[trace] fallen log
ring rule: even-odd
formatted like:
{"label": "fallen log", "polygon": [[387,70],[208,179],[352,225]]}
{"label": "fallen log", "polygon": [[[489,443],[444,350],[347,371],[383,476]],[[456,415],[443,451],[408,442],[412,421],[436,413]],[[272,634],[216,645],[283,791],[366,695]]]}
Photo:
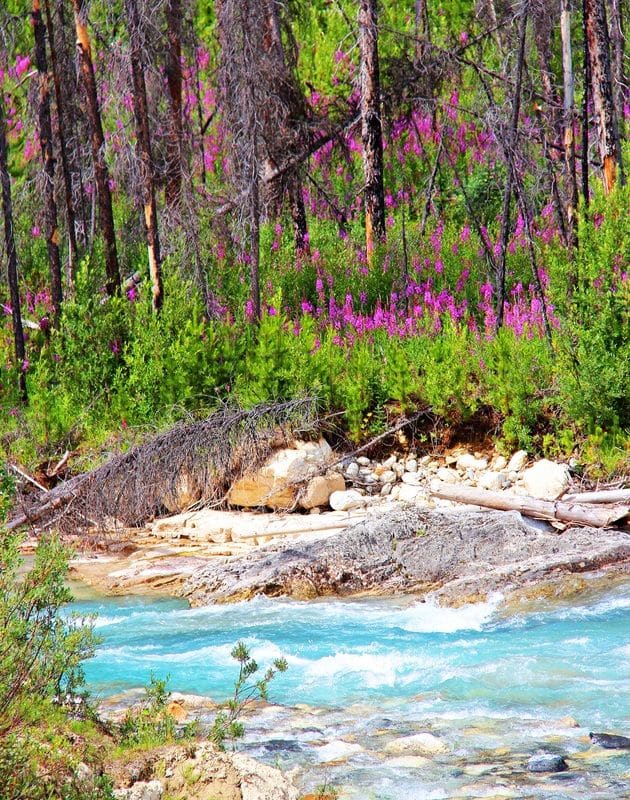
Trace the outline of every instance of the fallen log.
{"label": "fallen log", "polygon": [[625,519],[630,512],[630,507],[623,505],[610,505],[599,507],[589,504],[582,504],[565,500],[549,501],[527,496],[519,496],[490,491],[479,488],[447,484],[436,481],[430,486],[430,494],[435,497],[469,505],[475,505],[502,511],[517,511],[526,516],[546,520],[554,520],[566,523],[602,528],[606,528]]}
{"label": "fallen log", "polygon": [[605,504],[618,503],[630,503],[630,489],[611,489],[607,490],[600,490],[588,492],[567,494],[562,497],[563,502],[594,503],[601,503]]}

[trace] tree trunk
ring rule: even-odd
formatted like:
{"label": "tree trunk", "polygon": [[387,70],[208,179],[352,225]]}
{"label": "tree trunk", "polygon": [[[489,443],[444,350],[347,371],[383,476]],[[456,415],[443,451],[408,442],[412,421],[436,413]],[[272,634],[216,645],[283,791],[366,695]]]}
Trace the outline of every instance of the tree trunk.
{"label": "tree trunk", "polygon": [[584,7],[586,32],[594,109],[597,120],[600,156],[602,164],[604,189],[607,195],[615,187],[617,167],[620,162],[620,154],[612,85],[609,39],[604,0],[585,0]]}
{"label": "tree trunk", "polygon": [[166,11],[168,46],[166,60],[166,73],[169,101],[169,110],[170,114],[167,150],[167,157],[165,199],[168,207],[178,207],[181,197],[183,137],[182,128],[182,84],[181,51],[182,7],[181,0],[167,0]]}
{"label": "tree trunk", "polygon": [[606,506],[599,508],[595,505],[560,500],[554,501],[543,500],[527,496],[517,496],[471,487],[436,483],[430,488],[432,496],[457,502],[506,511],[518,511],[527,516],[541,519],[552,520],[592,527],[608,527],[628,516],[630,509],[626,506]]}
{"label": "tree trunk", "polygon": [[588,40],[586,30],[586,4],[587,0],[582,1],[583,55],[583,93],[582,116],[582,139],[581,162],[581,184],[584,208],[588,209],[590,200],[589,177],[589,103],[591,96],[591,90],[590,67],[588,53]]}
{"label": "tree trunk", "polygon": [[64,188],[64,195],[66,210],[66,220],[69,243],[69,254],[68,259],[67,282],[68,287],[73,287],[75,276],[75,261],[77,253],[77,245],[75,224],[75,215],[72,192],[72,183],[69,165],[66,142],[66,127],[67,117],[61,83],[57,53],[55,42],[53,20],[49,0],[45,0],[46,24],[47,28],[57,112],[59,150],[60,154]]}
{"label": "tree trunk", "polygon": [[99,222],[105,245],[106,287],[108,293],[111,297],[118,292],[120,287],[120,274],[118,262],[113,214],[112,201],[109,183],[109,174],[104,153],[105,143],[98,101],[96,81],[91,53],[91,45],[84,14],[84,0],[72,0],[73,4],[78,48],[80,60],[80,71],[84,89],[87,114],[88,117],[97,196],[99,208]]}
{"label": "tree trunk", "polygon": [[152,287],[152,308],[157,313],[162,308],[163,294],[159,240],[151,147],[151,142],[141,40],[140,23],[136,0],[126,0],[126,4],[129,27],[131,68],[133,89],[134,111],[136,127],[137,151],[139,159],[144,213],[145,233],[147,243],[150,275]]}
{"label": "tree trunk", "polygon": [[[546,105],[543,116],[549,120],[549,126],[553,132],[553,142],[557,143],[561,136],[562,127],[560,123],[558,111],[559,101],[558,93],[556,88],[552,66],[552,54],[551,39],[552,25],[543,7],[534,10],[534,31],[536,46],[538,52],[540,67],[540,79],[542,86],[542,91]],[[550,156],[556,151],[552,149]]]}
{"label": "tree trunk", "polygon": [[577,245],[577,218],[578,190],[576,169],[575,140],[574,132],[575,124],[574,88],[570,22],[570,0],[561,0],[561,25],[564,96],[564,142],[567,191],[566,215],[569,232],[569,242],[572,248]]}
{"label": "tree trunk", "polygon": [[628,87],[625,68],[624,49],[625,37],[623,25],[624,19],[622,8],[623,0],[610,0],[610,38],[612,54],[612,62],[611,66],[613,95],[614,106],[617,111],[617,134],[618,138],[617,145],[619,152],[620,182],[625,186],[625,174],[621,144],[624,139],[625,125],[624,102],[627,95]]}
{"label": "tree trunk", "polygon": [[62,302],[62,274],[57,208],[55,197],[55,161],[53,149],[50,101],[50,90],[46,49],[46,30],[42,16],[39,0],[33,0],[31,16],[35,43],[35,63],[38,74],[39,94],[38,121],[38,131],[44,176],[44,193],[47,247],[51,282],[51,296],[55,326],[59,324]]}
{"label": "tree trunk", "polygon": [[519,49],[517,59],[516,74],[509,139],[504,145],[507,173],[503,201],[501,223],[501,253],[497,278],[496,329],[499,330],[503,324],[505,297],[505,283],[507,252],[510,229],[510,203],[514,178],[511,154],[516,146],[518,135],[518,128],[521,100],[521,95],[527,26],[529,10],[529,0],[526,1],[521,13],[519,32]]}
{"label": "tree trunk", "polygon": [[369,261],[373,252],[375,241],[382,241],[385,237],[385,212],[383,178],[383,152],[380,89],[376,0],[360,0],[359,17],[359,39],[361,62],[361,110],[364,180],[365,227],[367,256]]}
{"label": "tree trunk", "polygon": [[16,362],[19,378],[19,391],[23,402],[27,403],[27,394],[25,368],[26,364],[24,334],[22,325],[20,297],[19,293],[17,255],[14,236],[11,189],[11,180],[8,168],[8,148],[6,134],[6,118],[3,92],[0,88],[0,182],[1,186],[5,244],[7,259],[7,271],[10,294],[14,344]]}

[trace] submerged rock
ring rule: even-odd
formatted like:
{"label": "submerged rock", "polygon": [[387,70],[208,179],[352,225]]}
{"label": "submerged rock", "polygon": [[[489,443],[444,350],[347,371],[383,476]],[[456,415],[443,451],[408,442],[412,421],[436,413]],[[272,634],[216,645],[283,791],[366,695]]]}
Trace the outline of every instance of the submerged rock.
{"label": "submerged rock", "polygon": [[562,756],[551,754],[540,754],[532,756],[528,761],[527,766],[528,771],[537,773],[544,772],[559,772],[568,770],[568,764]]}
{"label": "submerged rock", "polygon": [[596,733],[590,732],[589,737],[592,743],[608,749],[630,749],[630,738],[625,736],[602,733]]}
{"label": "submerged rock", "polygon": [[389,742],[385,747],[385,752],[394,755],[428,755],[443,754],[449,752],[449,747],[443,740],[432,734],[427,732],[417,734],[403,737]]}

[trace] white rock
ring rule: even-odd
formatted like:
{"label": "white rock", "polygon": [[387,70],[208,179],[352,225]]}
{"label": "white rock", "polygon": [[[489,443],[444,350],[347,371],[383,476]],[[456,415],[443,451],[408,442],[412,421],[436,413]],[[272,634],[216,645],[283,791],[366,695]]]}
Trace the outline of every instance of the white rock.
{"label": "white rock", "polygon": [[429,733],[421,733],[404,737],[388,742],[385,748],[385,752],[397,755],[429,755],[447,753],[449,749],[446,743],[441,739]]}
{"label": "white rock", "polygon": [[494,458],[491,464],[491,468],[496,471],[504,471],[508,464],[507,460],[504,456],[500,455]]}
{"label": "white rock", "polygon": [[392,487],[392,488],[389,496],[391,500],[395,501],[400,499],[400,492],[402,488],[401,484],[397,484]]}
{"label": "white rock", "polygon": [[386,460],[382,462],[382,465],[385,470],[389,470],[393,467],[397,460],[395,455],[390,455]]}
{"label": "white rock", "polygon": [[405,484],[413,486],[418,486],[422,484],[424,476],[420,473],[416,472],[405,472],[402,476],[401,480]]}
{"label": "white rock", "polygon": [[499,491],[503,489],[508,480],[506,474],[502,472],[497,472],[489,471],[481,474],[478,479],[477,484],[480,488],[486,489],[492,491]]}
{"label": "white rock", "polygon": [[507,466],[508,473],[513,471],[518,472],[522,470],[525,466],[528,459],[528,455],[527,451],[521,450],[513,454]]}
{"label": "white rock", "polygon": [[160,781],[154,780],[147,782],[142,781],[134,783],[129,789],[120,789],[115,791],[114,795],[121,800],[162,800],[164,789]]}
{"label": "white rock", "polygon": [[392,483],[386,483],[381,487],[380,494],[382,496],[386,496],[390,494],[392,490]]}
{"label": "white rock", "polygon": [[404,473],[405,469],[404,470],[404,465],[399,462],[396,462],[392,467],[392,471],[393,471],[400,477]]}
{"label": "white rock", "polygon": [[342,475],[338,473],[331,473],[324,476],[317,476],[311,479],[307,485],[303,495],[300,500],[300,506],[305,509],[311,509],[320,506],[326,506],[330,497],[333,492],[345,490],[345,481]]}
{"label": "white rock", "polygon": [[457,456],[450,454],[452,455],[446,455],[444,459],[445,464],[448,466],[456,464],[457,460]]}
{"label": "white rock", "polygon": [[416,459],[411,459],[411,458],[406,461],[405,466],[406,471],[410,473],[416,472],[418,468],[418,464]]}
{"label": "white rock", "polygon": [[351,489],[344,491],[336,491],[331,494],[328,501],[331,508],[336,511],[347,511],[365,506],[370,500],[362,495],[357,490]]}
{"label": "white rock", "polygon": [[437,470],[436,477],[440,480],[446,483],[457,483],[459,480],[459,476],[456,470],[446,467],[442,467]]}
{"label": "white rock", "polygon": [[349,463],[345,470],[347,477],[356,477],[359,473],[359,467],[358,463],[353,461]]}
{"label": "white rock", "polygon": [[420,498],[424,498],[424,492],[423,487],[416,485],[402,484],[394,488],[398,489],[398,500],[402,502],[415,503]]}
{"label": "white rock", "polygon": [[380,479],[383,483],[393,483],[396,481],[397,475],[393,470],[387,470],[381,474]]}
{"label": "white rock", "polygon": [[478,459],[473,455],[469,453],[463,453],[457,457],[456,464],[457,468],[461,470],[466,471],[470,469],[475,470],[482,470],[487,468],[488,464],[487,459]]}
{"label": "white rock", "polygon": [[357,463],[361,466],[365,467],[370,466],[371,462],[369,458],[365,456],[359,456],[357,459]]}
{"label": "white rock", "polygon": [[543,459],[524,471],[522,475],[524,489],[528,495],[541,499],[554,500],[561,496],[570,484],[570,474],[566,465]]}
{"label": "white rock", "polygon": [[420,466],[428,466],[432,460],[432,458],[430,455],[426,455],[421,458],[419,462]]}
{"label": "white rock", "polygon": [[359,470],[359,474],[363,476],[367,476],[372,474],[372,471],[371,467],[367,466],[361,466]]}

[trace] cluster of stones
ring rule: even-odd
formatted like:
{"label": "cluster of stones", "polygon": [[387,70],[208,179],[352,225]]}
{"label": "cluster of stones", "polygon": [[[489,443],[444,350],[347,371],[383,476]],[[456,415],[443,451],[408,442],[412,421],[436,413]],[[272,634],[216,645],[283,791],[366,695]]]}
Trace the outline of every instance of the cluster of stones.
{"label": "cluster of stones", "polygon": [[245,476],[234,484],[228,497],[230,505],[251,508],[265,506],[280,510],[300,508],[314,512],[328,506],[337,511],[349,511],[377,503],[394,501],[433,506],[449,506],[453,503],[430,498],[430,488],[432,481],[480,488],[496,492],[504,491],[549,500],[559,498],[571,483],[568,466],[543,459],[528,467],[528,453],[521,449],[508,459],[500,454],[489,459],[480,453],[457,450],[439,458],[430,455],[392,454],[382,460],[374,460],[362,455],[356,458],[336,459],[329,446],[323,439],[318,442],[296,442],[294,447],[278,451],[257,471]]}

